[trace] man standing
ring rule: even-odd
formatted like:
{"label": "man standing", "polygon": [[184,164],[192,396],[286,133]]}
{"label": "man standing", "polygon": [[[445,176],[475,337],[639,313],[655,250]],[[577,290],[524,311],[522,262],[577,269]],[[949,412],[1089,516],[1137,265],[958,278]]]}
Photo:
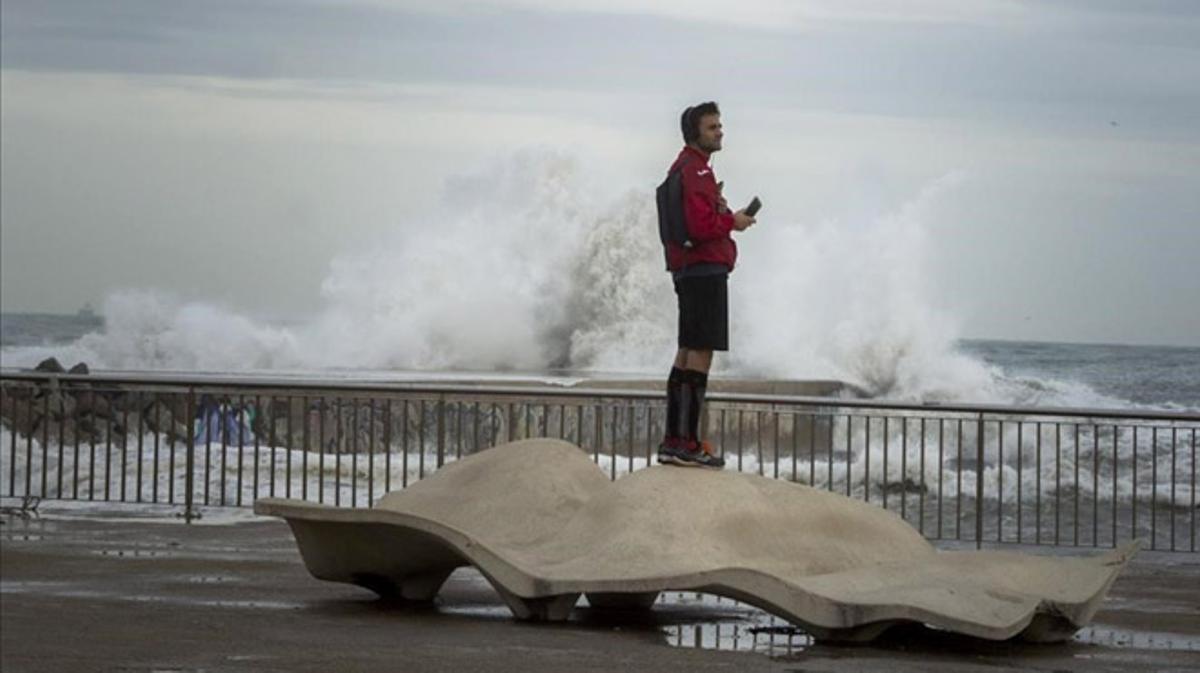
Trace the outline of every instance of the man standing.
{"label": "man standing", "polygon": [[658,452],[658,462],[721,469],[725,463],[698,434],[708,376],[714,351],[728,351],[727,279],[736,262],[737,249],[730,232],[746,230],[756,220],[744,212],[730,212],[709,162],[711,155],[721,149],[723,135],[719,108],[715,102],[706,102],[684,110],[681,119],[681,130],[685,144],[668,173],[679,171],[682,187],[682,207],[687,236],[685,242],[665,241],[667,266],[672,275],[678,302],[678,349],[667,385],[667,418],[665,435]]}

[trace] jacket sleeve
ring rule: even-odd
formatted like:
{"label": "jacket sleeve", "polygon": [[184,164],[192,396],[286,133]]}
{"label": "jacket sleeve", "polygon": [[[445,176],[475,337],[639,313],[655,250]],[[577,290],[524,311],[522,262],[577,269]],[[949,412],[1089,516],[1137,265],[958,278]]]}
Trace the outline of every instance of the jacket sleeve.
{"label": "jacket sleeve", "polygon": [[712,240],[728,238],[733,228],[734,218],[732,214],[719,212],[717,204],[715,180],[708,173],[708,180],[696,175],[694,169],[684,167],[683,174],[684,211],[690,238],[697,243]]}

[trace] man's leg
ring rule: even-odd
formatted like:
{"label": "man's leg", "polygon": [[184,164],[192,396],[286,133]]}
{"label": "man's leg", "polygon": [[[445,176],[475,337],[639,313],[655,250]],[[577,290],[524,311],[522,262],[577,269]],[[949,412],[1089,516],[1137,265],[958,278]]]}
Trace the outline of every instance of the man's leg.
{"label": "man's leg", "polygon": [[[708,375],[714,350],[727,348],[727,316],[725,292],[725,276],[675,279],[675,288],[679,305],[679,349],[676,355],[671,377],[678,378],[677,387],[669,387],[667,435],[659,454],[659,461],[685,465],[719,468],[724,466],[724,461],[712,453],[707,444],[699,441],[699,430]],[[671,391],[677,391],[677,404],[672,407],[670,396]]]}
{"label": "man's leg", "polygon": [[683,377],[685,385],[685,396],[688,406],[684,412],[687,418],[686,431],[685,437],[691,446],[698,445],[701,439],[699,430],[707,384],[708,374],[712,364],[713,350],[706,350],[688,349],[686,357],[686,365]]}
{"label": "man's leg", "polygon": [[[686,354],[686,358],[685,363],[682,368],[688,370],[701,372],[707,375],[711,367],[713,356],[713,350],[680,349],[680,351]],[[677,356],[677,363],[679,359]]]}
{"label": "man's leg", "polygon": [[681,425],[682,394],[688,350],[680,347],[677,352],[667,383],[667,414],[663,441],[659,448],[673,447],[681,441],[685,436],[686,425]]}
{"label": "man's leg", "polygon": [[697,375],[686,367],[690,364],[694,367],[711,365],[711,351],[696,351],[679,347],[667,383],[667,410],[663,441],[660,445],[660,454],[666,449],[682,448],[688,439],[694,437],[694,430],[691,416],[695,394],[693,378]]}

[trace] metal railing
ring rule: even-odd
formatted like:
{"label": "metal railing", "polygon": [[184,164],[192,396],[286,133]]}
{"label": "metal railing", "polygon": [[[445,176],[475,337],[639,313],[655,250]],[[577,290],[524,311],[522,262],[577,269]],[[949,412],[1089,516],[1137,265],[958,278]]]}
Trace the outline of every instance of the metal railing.
{"label": "metal railing", "polygon": [[[181,507],[189,521],[205,506],[250,506],[257,497],[281,496],[340,506],[369,507],[388,490],[403,488],[447,463],[500,443],[528,437],[557,437],[581,446],[612,478],[652,464],[665,419],[663,396],[659,391],[559,388],[554,386],[356,383],[291,379],[92,375],[77,376],[0,371],[0,497],[167,504]],[[893,510],[932,540],[1100,547],[1142,537],[1149,549],[1196,552],[1196,443],[1200,414],[1188,412],[1046,408],[963,404],[915,404],[870,400],[710,393],[703,424],[705,434],[726,456],[728,467],[838,492]]]}

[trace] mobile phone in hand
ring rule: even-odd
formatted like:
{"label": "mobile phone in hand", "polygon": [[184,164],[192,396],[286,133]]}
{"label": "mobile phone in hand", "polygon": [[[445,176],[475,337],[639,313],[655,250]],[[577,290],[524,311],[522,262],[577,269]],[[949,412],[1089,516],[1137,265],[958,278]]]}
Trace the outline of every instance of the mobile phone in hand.
{"label": "mobile phone in hand", "polygon": [[745,214],[751,217],[755,217],[762,205],[760,199],[756,196],[744,210]]}

